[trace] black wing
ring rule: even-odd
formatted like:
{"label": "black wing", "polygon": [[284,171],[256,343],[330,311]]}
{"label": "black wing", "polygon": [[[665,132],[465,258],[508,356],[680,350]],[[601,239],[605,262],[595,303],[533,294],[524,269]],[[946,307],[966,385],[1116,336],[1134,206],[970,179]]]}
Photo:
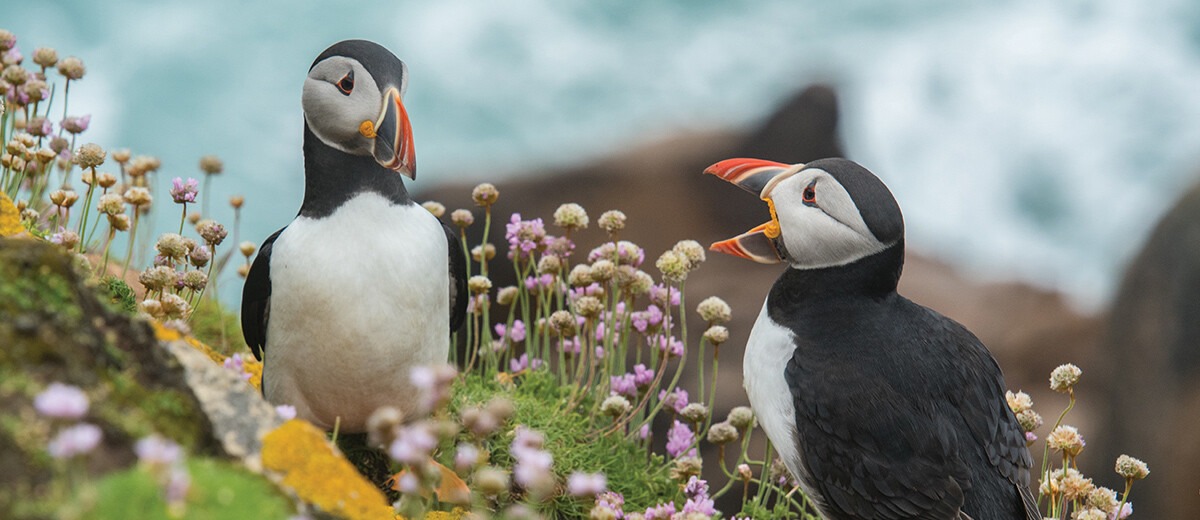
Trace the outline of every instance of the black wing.
{"label": "black wing", "polygon": [[968,470],[956,454],[958,439],[954,429],[934,421],[919,396],[904,395],[882,378],[874,378],[853,370],[836,360],[831,362],[842,366],[832,367],[824,360],[803,357],[800,348],[787,367],[787,378],[791,382],[797,429],[797,448],[802,455],[801,468],[808,475],[797,475],[819,496],[814,498],[825,515],[832,519],[853,518],[950,520],[960,518],[965,489],[969,485]]}
{"label": "black wing", "polygon": [[461,242],[454,229],[443,223],[447,239],[450,282],[449,292],[450,306],[450,334],[455,333],[461,328],[465,320],[468,300],[466,266],[466,258]]}
{"label": "black wing", "polygon": [[247,275],[242,296],[241,319],[244,339],[256,358],[261,361],[265,350],[267,325],[269,317],[269,306],[272,289],[270,277],[270,261],[273,243],[286,227],[267,237],[260,247],[258,253]]}

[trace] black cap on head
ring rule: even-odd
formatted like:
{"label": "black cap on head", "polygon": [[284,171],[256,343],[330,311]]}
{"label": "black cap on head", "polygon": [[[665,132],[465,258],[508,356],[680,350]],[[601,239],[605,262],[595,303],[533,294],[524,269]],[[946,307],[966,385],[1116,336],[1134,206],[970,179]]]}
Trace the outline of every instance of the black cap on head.
{"label": "black cap on head", "polygon": [[828,158],[806,163],[805,169],[816,168],[826,171],[839,182],[849,194],[860,213],[864,222],[878,241],[885,244],[892,244],[903,238],[904,228],[902,213],[893,195],[883,182],[870,171],[853,161],[842,158]]}
{"label": "black cap on head", "polygon": [[[402,89],[405,81],[405,67],[402,61],[386,48],[372,41],[355,39],[341,41],[329,47],[318,56],[310,66],[310,70],[322,61],[332,56],[342,56],[356,60],[372,74],[380,91],[386,91],[387,87],[392,86]],[[389,84],[390,79],[395,84]]]}

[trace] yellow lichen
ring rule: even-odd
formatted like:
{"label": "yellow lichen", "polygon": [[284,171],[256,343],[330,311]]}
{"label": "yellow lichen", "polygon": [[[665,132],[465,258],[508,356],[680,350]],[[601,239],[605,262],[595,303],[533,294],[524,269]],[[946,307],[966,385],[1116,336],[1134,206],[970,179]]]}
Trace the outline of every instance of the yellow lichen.
{"label": "yellow lichen", "polygon": [[306,421],[293,419],[266,435],[263,440],[262,462],[265,468],[284,474],[282,485],[293,490],[301,499],[318,507],[327,512],[353,520],[394,518],[394,512],[381,492],[359,474],[353,465],[334,450],[326,440],[324,433]]}
{"label": "yellow lichen", "polygon": [[0,237],[13,236],[25,231],[20,222],[20,213],[17,208],[6,194],[0,192]]}
{"label": "yellow lichen", "polygon": [[[205,355],[219,365],[223,365],[227,358],[194,337],[186,336],[175,330],[166,327],[154,319],[152,323],[157,339],[161,341],[173,341],[182,340],[188,345]],[[244,370],[252,375],[248,381],[255,389],[261,389],[262,373],[262,363],[251,358],[246,358],[243,364]]]}

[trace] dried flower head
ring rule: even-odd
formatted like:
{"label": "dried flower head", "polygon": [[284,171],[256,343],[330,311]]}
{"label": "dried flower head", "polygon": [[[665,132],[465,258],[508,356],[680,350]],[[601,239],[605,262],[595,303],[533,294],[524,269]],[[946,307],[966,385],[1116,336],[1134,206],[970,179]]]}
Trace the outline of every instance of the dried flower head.
{"label": "dried flower head", "polygon": [[1149,475],[1149,470],[1146,463],[1136,458],[1123,454],[1116,459],[1115,470],[1117,474],[1127,479],[1140,480],[1145,478]]}
{"label": "dried flower head", "polygon": [[1050,379],[1050,386],[1052,390],[1062,393],[1068,393],[1079,380],[1082,372],[1080,368],[1070,363],[1061,365],[1053,370]]}
{"label": "dried flower head", "polygon": [[609,234],[611,235],[625,228],[626,224],[626,217],[624,213],[618,210],[610,210],[602,213],[598,220],[598,225]]}
{"label": "dried flower head", "polygon": [[576,287],[584,287],[589,285],[594,281],[591,272],[591,267],[585,264],[580,264],[573,267],[567,278],[569,285]]}
{"label": "dried flower head", "polygon": [[1032,400],[1029,395],[1022,391],[1015,393],[1011,391],[1006,391],[1006,399],[1009,407],[1015,415],[1032,408]]}
{"label": "dried flower head", "polygon": [[702,460],[698,457],[691,455],[680,457],[676,459],[670,471],[671,478],[676,480],[685,481],[694,476],[700,476],[702,469]]}
{"label": "dried flower head", "polygon": [[587,228],[589,221],[588,215],[583,207],[575,203],[567,203],[559,206],[553,214],[554,222],[556,226],[563,228],[569,232]]}
{"label": "dried flower head", "polygon": [[497,294],[496,301],[501,305],[511,305],[519,293],[518,287],[513,286],[507,286],[500,289]]}
{"label": "dried flower head", "polygon": [[703,337],[710,343],[716,345],[720,345],[726,342],[729,338],[729,332],[727,328],[721,325],[715,325],[706,330]]}
{"label": "dried flower head", "polygon": [[105,161],[106,153],[100,146],[94,143],[87,143],[80,147],[76,152],[73,158],[73,162],[83,168],[93,168],[100,165]]}
{"label": "dried flower head", "polygon": [[399,428],[403,424],[404,414],[397,408],[390,406],[384,406],[375,410],[368,418],[366,425],[368,436],[368,441],[371,446],[381,447],[389,446],[395,441]]}
{"label": "dried flower head", "polygon": [[708,433],[707,438],[709,442],[717,445],[721,445],[736,441],[738,438],[738,430],[731,424],[727,422],[721,422],[711,426]]}
{"label": "dried flower head", "polygon": [[496,187],[490,183],[481,183],[474,188],[472,192],[472,198],[476,205],[484,207],[490,206],[498,200],[499,193]]}
{"label": "dried flower head", "polygon": [[603,303],[597,298],[593,296],[582,296],[575,301],[574,306],[576,313],[585,318],[594,319],[603,311]]}
{"label": "dried flower head", "polygon": [[97,184],[103,188],[109,188],[115,185],[117,181],[116,177],[112,174],[107,172],[100,172],[97,176]]}
{"label": "dried flower head", "polygon": [[63,119],[60,123],[62,129],[73,135],[77,135],[82,133],[87,130],[90,125],[91,115],[85,115],[78,117],[68,117]]}
{"label": "dried flower head", "polygon": [[124,213],[119,213],[117,214],[113,214],[107,215],[107,219],[111,228],[117,231],[127,231],[131,225],[131,221],[128,215]]}
{"label": "dried flower head", "polygon": [[159,237],[156,248],[161,255],[169,259],[177,260],[185,257],[189,253],[184,237],[178,234],[172,233],[165,233]]}
{"label": "dried flower head", "polygon": [[485,496],[494,497],[508,490],[509,484],[509,478],[507,473],[499,468],[489,466],[485,466],[476,471],[473,477],[474,488]]}
{"label": "dried flower head", "polygon": [[632,409],[632,405],[625,397],[618,395],[611,395],[602,402],[600,410],[602,414],[614,417],[618,417],[626,413]]}
{"label": "dried flower head", "polygon": [[151,204],[153,199],[148,189],[141,187],[131,187],[125,191],[123,196],[125,201],[131,205],[137,207]]}
{"label": "dried flower head", "polygon": [[14,48],[17,42],[17,38],[11,31],[4,29],[0,29],[0,51],[8,51]]}
{"label": "dried flower head", "polygon": [[1016,417],[1024,432],[1031,432],[1040,427],[1043,423],[1043,419],[1038,413],[1031,409],[1027,409],[1016,414]]}
{"label": "dried flower head", "polygon": [[716,296],[712,296],[702,301],[697,307],[697,311],[703,320],[711,324],[718,324],[725,323],[731,320],[731,307],[722,299]]}
{"label": "dried flower head", "polygon": [[1104,487],[1095,487],[1089,494],[1086,500],[1086,504],[1091,507],[1098,509],[1106,513],[1114,513],[1119,504],[1115,490]]}
{"label": "dried flower head", "polygon": [[65,199],[66,195],[66,191],[61,189],[53,191],[49,194],[49,198],[52,204],[59,206],[64,206]]}
{"label": "dried flower head", "polygon": [[199,167],[202,172],[208,175],[219,174],[223,172],[223,163],[221,159],[214,155],[205,155],[199,161]]}
{"label": "dried flower head", "polygon": [[187,215],[187,222],[193,225],[198,224],[202,217],[201,212],[195,211]]}
{"label": "dried flower head", "polygon": [[562,268],[562,262],[560,258],[554,255],[545,255],[540,258],[537,265],[537,273],[543,275],[556,275],[560,273]]}
{"label": "dried flower head", "polygon": [[1077,457],[1086,444],[1082,436],[1075,427],[1064,425],[1060,425],[1051,432],[1046,438],[1047,444],[1053,451],[1060,451],[1071,457]]}
{"label": "dried flower head", "polygon": [[592,263],[590,273],[592,279],[596,282],[603,284],[608,282],[616,276],[617,266],[611,261],[605,259],[601,259]]}
{"label": "dried flower head", "polygon": [[690,264],[687,258],[673,250],[670,250],[663,253],[657,260],[655,265],[662,273],[665,281],[677,284],[685,281],[690,268]]}
{"label": "dried flower head", "polygon": [[130,160],[131,156],[131,151],[127,148],[111,150],[111,158],[119,164],[124,165]]}
{"label": "dried flower head", "polygon": [[468,280],[468,287],[472,294],[478,295],[486,293],[492,288],[492,283],[490,279],[485,276],[475,275]]}
{"label": "dried flower head", "polygon": [[251,267],[249,264],[243,264],[238,266],[237,271],[238,275],[242,278],[246,278],[247,277]]}
{"label": "dried flower head", "polygon": [[464,209],[457,209],[451,212],[450,218],[452,223],[460,228],[465,228],[470,226],[474,221],[474,217],[471,211]]}
{"label": "dried flower head", "polygon": [[471,251],[472,258],[477,262],[490,261],[496,256],[496,247],[491,243],[473,247]]}
{"label": "dried flower head", "polygon": [[70,80],[79,80],[83,78],[86,72],[86,68],[81,59],[71,56],[57,62],[57,69],[60,74]]}
{"label": "dried flower head", "polygon": [[181,297],[172,293],[166,293],[161,296],[160,300],[163,314],[169,319],[182,319],[188,316],[190,309],[188,302]]}
{"label": "dried flower head", "polygon": [[445,213],[446,209],[444,205],[438,202],[434,201],[428,201],[421,203],[422,207],[428,211],[437,218],[441,218]]}
{"label": "dried flower head", "polygon": [[560,336],[566,338],[575,337],[577,329],[577,323],[574,316],[569,311],[561,310],[553,313],[550,317],[550,324],[554,331]]}
{"label": "dried flower head", "polygon": [[730,411],[727,417],[726,421],[741,431],[746,431],[754,426],[754,414],[751,408],[744,406],[737,406]]}
{"label": "dried flower head", "polygon": [[212,220],[203,220],[196,225],[196,232],[203,238],[205,242],[211,246],[216,246],[221,244],[228,234],[222,224]]}
{"label": "dried flower head", "polygon": [[98,211],[104,214],[111,215],[116,215],[125,211],[125,203],[124,199],[121,195],[113,194],[106,194],[100,197],[97,208]]}
{"label": "dried flower head", "polygon": [[240,195],[232,195],[229,200],[231,206],[236,210],[241,208],[244,204],[245,200],[244,196]]}
{"label": "dried flower head", "polygon": [[[140,310],[146,314],[156,318],[160,318],[163,317],[163,312],[161,303],[156,299],[144,299],[139,305]],[[146,285],[144,281],[142,285]]]}
{"label": "dried flower head", "polygon": [[186,272],[183,277],[183,282],[184,286],[195,291],[199,291],[205,288],[208,278],[204,272],[199,270],[194,269]]}
{"label": "dried flower head", "polygon": [[204,267],[211,259],[211,252],[206,245],[199,245],[192,249],[189,255],[190,263],[197,268]]}
{"label": "dried flower head", "polygon": [[671,249],[686,259],[688,263],[688,270],[695,270],[702,263],[706,260],[705,248],[697,242],[693,240],[684,240],[679,242]]}
{"label": "dried flower head", "polygon": [[704,420],[708,416],[709,412],[708,407],[701,403],[688,403],[679,414],[689,421],[694,423],[698,423]]}
{"label": "dried flower head", "polygon": [[239,246],[239,250],[242,255],[247,258],[251,257],[255,252],[257,247],[255,243],[248,241],[243,241]]}

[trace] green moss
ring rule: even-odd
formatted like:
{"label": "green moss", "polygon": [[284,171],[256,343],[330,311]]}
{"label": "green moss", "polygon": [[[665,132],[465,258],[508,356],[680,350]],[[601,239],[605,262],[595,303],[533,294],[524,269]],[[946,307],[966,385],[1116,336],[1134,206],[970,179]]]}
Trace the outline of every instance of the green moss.
{"label": "green moss", "polygon": [[248,354],[249,349],[243,338],[240,326],[240,317],[235,313],[227,309],[214,299],[205,297],[196,307],[190,320],[192,335],[212,348],[217,352],[227,356],[237,353]]}
{"label": "green moss", "polygon": [[[188,467],[191,483],[183,516],[190,519],[246,519],[263,520],[288,518],[293,512],[290,502],[265,478],[225,462],[209,459],[189,460]],[[84,513],[79,516],[95,520],[136,518],[169,520],[173,518],[169,513],[162,486],[147,469],[136,467],[110,474],[97,483],[94,492],[82,498],[72,507]]]}
{"label": "green moss", "polygon": [[[514,401],[515,411],[509,427],[484,443],[493,463],[511,469],[513,461],[510,451],[516,425],[521,424],[545,434],[546,448],[554,458],[554,469],[561,482],[573,471],[605,473],[609,489],[625,496],[626,510],[635,511],[663,502],[673,500],[680,505],[682,497],[680,486],[668,477],[664,459],[658,455],[648,455],[643,448],[619,435],[592,438],[592,434],[608,424],[608,419],[588,416],[578,411],[589,409],[590,403],[585,402],[569,413],[565,411],[569,389],[560,386],[548,371],[536,371],[520,378],[514,389],[507,390],[499,384],[471,373],[456,385],[450,406],[455,415],[465,407],[484,403],[499,394]],[[559,496],[544,504],[544,514],[554,518],[586,518],[592,503],[567,496]]]}

